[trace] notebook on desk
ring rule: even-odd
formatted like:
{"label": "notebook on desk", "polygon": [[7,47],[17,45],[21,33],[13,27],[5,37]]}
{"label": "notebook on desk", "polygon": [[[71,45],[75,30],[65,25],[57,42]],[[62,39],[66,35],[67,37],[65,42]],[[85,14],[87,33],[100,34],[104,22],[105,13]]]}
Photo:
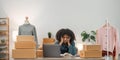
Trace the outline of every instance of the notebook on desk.
{"label": "notebook on desk", "polygon": [[43,56],[46,57],[61,57],[60,54],[61,54],[60,50],[60,46],[55,44],[43,44]]}

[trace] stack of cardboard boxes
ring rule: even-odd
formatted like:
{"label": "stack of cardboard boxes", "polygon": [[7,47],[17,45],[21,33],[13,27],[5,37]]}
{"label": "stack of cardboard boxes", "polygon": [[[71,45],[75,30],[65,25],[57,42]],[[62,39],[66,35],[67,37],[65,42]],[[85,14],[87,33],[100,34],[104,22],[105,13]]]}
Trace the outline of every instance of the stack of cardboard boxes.
{"label": "stack of cardboard boxes", "polygon": [[54,44],[55,40],[54,38],[43,38],[43,44]]}
{"label": "stack of cardboard boxes", "polygon": [[43,42],[40,46],[36,53],[37,57],[43,57],[43,49],[42,45],[45,44],[54,44],[55,40],[54,38],[43,38]]}
{"label": "stack of cardboard boxes", "polygon": [[24,36],[20,35],[22,36],[17,36],[17,41],[15,43],[15,49],[12,50],[12,57],[15,58],[36,58],[36,44],[34,40],[34,36]]}
{"label": "stack of cardboard boxes", "polygon": [[101,46],[99,45],[83,45],[83,49],[84,50],[80,51],[80,57],[85,58],[98,58],[102,57],[102,55]]}

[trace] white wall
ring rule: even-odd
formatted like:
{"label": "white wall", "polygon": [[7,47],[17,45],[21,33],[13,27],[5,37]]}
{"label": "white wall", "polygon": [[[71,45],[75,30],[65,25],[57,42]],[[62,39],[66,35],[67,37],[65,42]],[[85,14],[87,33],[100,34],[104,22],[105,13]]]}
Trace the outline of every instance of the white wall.
{"label": "white wall", "polygon": [[11,34],[14,31],[18,31],[18,26],[23,24],[25,19],[25,16],[29,16],[29,19],[30,23],[36,26],[38,38],[40,41],[43,37],[47,37],[47,33],[48,31],[52,32],[55,37],[55,32],[61,28],[69,28],[75,32],[76,35],[79,39],[80,33],[81,31],[86,30],[94,30],[100,27],[105,23],[105,19],[108,18],[110,23],[115,26],[119,28],[120,28],[119,23],[120,17],[120,1],[118,0],[0,0],[0,17],[8,16],[10,19]]}
{"label": "white wall", "polygon": [[13,40],[12,35],[13,31],[18,31],[18,27],[24,23],[25,17],[26,16],[28,16],[31,24],[35,25],[35,26],[37,30],[37,35],[40,43],[42,39],[42,38],[47,37],[47,32],[52,32],[54,36],[59,29],[64,28],[69,28],[74,31],[75,34],[77,38],[76,38],[79,43],[80,39],[80,35],[81,31],[86,30],[90,31],[91,30],[95,30],[99,28],[103,25],[105,24],[106,17],[107,18],[108,18],[111,25],[112,25],[118,28],[120,32],[120,24],[119,26],[120,18],[120,0],[0,0],[0,17],[4,17],[8,16],[10,19],[10,34],[11,42],[13,42]]}

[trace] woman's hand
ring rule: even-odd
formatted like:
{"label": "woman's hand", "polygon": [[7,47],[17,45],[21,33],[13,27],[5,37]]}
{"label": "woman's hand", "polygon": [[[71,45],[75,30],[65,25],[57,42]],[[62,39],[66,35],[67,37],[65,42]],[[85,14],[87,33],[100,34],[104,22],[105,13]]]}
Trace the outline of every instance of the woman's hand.
{"label": "woman's hand", "polygon": [[68,40],[67,44],[68,42],[68,46],[70,46],[70,40]]}
{"label": "woman's hand", "polygon": [[63,42],[63,38],[61,38],[61,40],[59,44],[60,45],[62,45]]}

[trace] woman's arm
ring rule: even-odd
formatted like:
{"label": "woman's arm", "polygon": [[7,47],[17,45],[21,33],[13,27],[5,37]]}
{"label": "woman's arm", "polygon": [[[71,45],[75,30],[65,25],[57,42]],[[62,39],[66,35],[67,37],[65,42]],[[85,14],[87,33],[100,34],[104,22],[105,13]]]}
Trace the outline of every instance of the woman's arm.
{"label": "woman's arm", "polygon": [[67,51],[73,55],[75,55],[77,52],[77,50],[75,46],[75,42],[73,40],[70,45],[69,47],[68,45],[69,51]]}

